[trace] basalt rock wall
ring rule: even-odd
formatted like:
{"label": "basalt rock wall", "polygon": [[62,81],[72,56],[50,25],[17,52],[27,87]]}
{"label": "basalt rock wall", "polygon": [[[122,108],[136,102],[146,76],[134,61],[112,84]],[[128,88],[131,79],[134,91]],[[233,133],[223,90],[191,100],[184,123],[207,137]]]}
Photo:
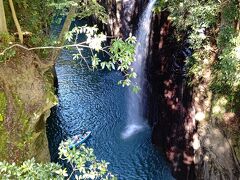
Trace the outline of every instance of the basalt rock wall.
{"label": "basalt rock wall", "polygon": [[[107,26],[102,25],[102,29],[106,31],[110,36],[120,37],[127,38],[131,32],[132,35],[136,32],[137,28],[137,24],[142,11],[143,11],[145,6],[147,2],[147,0],[121,0],[123,1],[115,0],[102,0],[101,3],[105,8],[107,12],[109,17],[108,19]],[[102,24],[99,21],[98,24]]]}
{"label": "basalt rock wall", "polygon": [[149,51],[145,73],[148,80],[146,95],[146,115],[153,129],[152,136],[152,142],[158,147],[162,149],[171,165],[173,174],[177,179],[199,179],[203,180],[228,179],[235,180],[239,179],[240,171],[239,161],[232,145],[233,135],[226,132],[234,128],[230,127],[226,128],[220,123],[218,124],[211,119],[211,115],[203,121],[198,121],[199,107],[203,110],[207,109],[206,104],[210,104],[208,95],[210,90],[204,87],[207,87],[205,80],[196,87],[189,86],[190,79],[187,76],[185,60],[189,55],[190,57],[192,53],[187,40],[187,31],[182,33],[183,41],[177,42],[175,29],[168,18],[169,12],[153,15]]}
{"label": "basalt rock wall", "polygon": [[152,31],[150,39],[150,46],[146,69],[147,78],[149,83],[147,93],[147,109],[146,114],[153,128],[152,137],[152,143],[161,148],[166,154],[167,159],[170,161],[174,176],[178,179],[194,179],[194,165],[193,160],[194,152],[191,145],[192,139],[196,126],[194,116],[194,111],[192,107],[192,102],[191,97],[192,89],[187,86],[187,82],[185,66],[185,60],[187,56],[191,55],[191,51],[188,47],[187,41],[179,42],[175,39],[174,33],[174,29],[168,19],[169,13],[167,12],[162,12],[162,13],[154,16],[152,22]]}

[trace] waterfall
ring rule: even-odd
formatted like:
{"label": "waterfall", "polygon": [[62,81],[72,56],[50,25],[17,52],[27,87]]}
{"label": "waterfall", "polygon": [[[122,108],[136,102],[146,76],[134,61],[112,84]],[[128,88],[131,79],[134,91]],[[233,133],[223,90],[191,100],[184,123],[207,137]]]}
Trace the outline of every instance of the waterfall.
{"label": "waterfall", "polygon": [[137,133],[147,127],[147,123],[144,121],[143,116],[143,104],[142,100],[144,89],[144,77],[145,61],[147,57],[148,52],[149,40],[150,28],[152,13],[152,9],[154,5],[156,0],[150,0],[140,19],[139,25],[136,37],[137,37],[137,42],[135,52],[135,61],[132,66],[137,74],[137,78],[132,81],[133,85],[137,85],[140,87],[140,91],[136,94],[129,90],[128,95],[128,114],[127,125],[122,135],[123,138],[127,138]]}

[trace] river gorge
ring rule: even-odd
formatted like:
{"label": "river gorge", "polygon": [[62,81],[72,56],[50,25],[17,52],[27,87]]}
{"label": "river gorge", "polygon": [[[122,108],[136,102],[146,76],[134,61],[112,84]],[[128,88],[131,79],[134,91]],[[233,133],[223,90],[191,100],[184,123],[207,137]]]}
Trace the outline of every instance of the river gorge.
{"label": "river gorge", "polygon": [[[99,0],[95,10],[106,13],[107,17],[104,21],[94,13],[89,17],[83,15],[82,19],[78,17],[72,18],[74,13],[82,13],[74,4],[64,9],[66,14],[52,17],[54,22],[42,24],[44,33],[51,32],[49,37],[63,35],[62,30],[67,30],[86,24],[90,26],[94,25],[107,35],[108,39],[104,46],[108,48],[113,38],[125,40],[132,35],[136,37],[135,52],[134,57],[136,61],[130,64],[137,74],[136,78],[131,79],[131,83],[138,86],[140,90],[137,94],[131,91],[131,87],[123,87],[117,82],[123,80],[128,72],[120,72],[116,70],[98,69],[93,70],[91,59],[73,59],[77,51],[70,48],[64,48],[69,45],[64,41],[57,47],[50,46],[37,48],[31,46],[31,32],[25,32],[24,37],[25,44],[9,42],[8,46],[0,55],[4,55],[4,51],[10,51],[10,56],[4,61],[0,60],[0,161],[4,161],[20,163],[33,157],[39,162],[55,162],[67,167],[66,163],[59,159],[58,150],[60,142],[77,134],[83,129],[92,131],[92,135],[86,142],[86,146],[93,148],[97,158],[109,162],[109,170],[119,179],[187,180],[200,179],[223,179],[238,180],[240,176],[239,149],[239,89],[238,80],[234,80],[233,87],[226,86],[227,82],[239,76],[237,75],[226,78],[222,84],[215,79],[226,72],[237,72],[239,65],[233,68],[229,62],[237,62],[227,60],[227,70],[222,62],[218,64],[223,58],[232,57],[235,52],[238,56],[238,41],[228,41],[237,44],[235,49],[231,47],[231,56],[219,56],[224,52],[224,48],[220,48],[220,40],[214,35],[221,37],[219,32],[229,21],[223,19],[229,16],[219,17],[221,13],[210,17],[217,19],[215,26],[203,27],[196,30],[196,23],[191,19],[202,17],[191,15],[200,12],[201,6],[190,2],[175,4],[171,1],[163,2],[159,0]],[[109,58],[109,51],[104,54],[98,53],[99,60],[105,60]],[[235,17],[233,25],[239,34],[240,21]],[[91,56],[91,51],[83,47],[85,56]],[[209,7],[216,8],[215,3],[202,8],[203,13]],[[202,37],[201,44],[196,48],[198,41],[197,36]],[[5,40],[0,33],[0,46]],[[41,52],[45,48],[50,49],[51,53]],[[223,94],[233,88],[233,94]],[[187,24],[185,28],[181,29],[181,22]],[[11,32],[15,38],[20,34]],[[32,38],[36,41],[41,41],[41,38]],[[62,23],[57,23],[58,18],[62,19]],[[189,15],[192,22],[188,25]],[[216,69],[223,65],[223,70]],[[179,12],[172,10],[176,8]]]}

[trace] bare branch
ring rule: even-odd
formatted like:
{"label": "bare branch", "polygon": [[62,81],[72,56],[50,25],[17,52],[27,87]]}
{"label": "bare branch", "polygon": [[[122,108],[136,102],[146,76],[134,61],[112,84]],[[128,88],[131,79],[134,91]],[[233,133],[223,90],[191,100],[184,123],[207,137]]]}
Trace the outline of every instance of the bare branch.
{"label": "bare branch", "polygon": [[29,48],[20,44],[14,44],[3,50],[0,54],[0,55],[4,55],[6,52],[7,51],[15,47],[18,47],[24,49],[28,51],[43,49],[62,49],[72,47],[80,47],[89,48],[91,47],[87,46],[85,42],[80,42],[82,43],[74,44],[67,45],[61,46],[45,46],[37,47]]}

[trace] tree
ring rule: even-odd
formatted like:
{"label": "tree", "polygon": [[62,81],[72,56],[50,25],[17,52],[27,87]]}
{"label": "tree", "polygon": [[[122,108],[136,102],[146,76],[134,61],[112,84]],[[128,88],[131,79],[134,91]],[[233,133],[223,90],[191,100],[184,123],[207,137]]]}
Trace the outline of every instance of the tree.
{"label": "tree", "polygon": [[8,32],[7,27],[6,19],[5,14],[4,5],[3,4],[3,0],[0,0],[0,33],[7,33]]}
{"label": "tree", "polygon": [[13,2],[12,0],[9,0],[9,4],[12,14],[13,19],[18,32],[19,39],[21,44],[23,44],[23,35],[20,24],[19,23],[18,19],[16,15],[16,13]]}
{"label": "tree", "polygon": [[[82,57],[81,48],[90,48],[92,53],[92,67],[95,69],[100,67],[101,69],[108,68],[109,70],[118,69],[123,72],[128,73],[128,69],[133,61],[134,48],[135,38],[131,37],[125,41],[119,39],[112,42],[113,47],[106,46],[106,42],[107,36],[99,32],[98,28],[95,26],[91,27],[85,26],[79,27],[75,27],[72,31],[68,33],[71,22],[77,15],[87,15],[83,13],[86,9],[78,9],[86,6],[88,16],[94,12],[88,10],[89,2],[91,1],[80,1],[84,3],[76,3],[72,1],[68,4],[70,1],[54,4],[52,0],[44,0],[49,4],[43,4],[36,0],[32,1],[28,0],[24,0],[24,3],[21,1],[15,1],[15,6],[18,10],[17,14],[22,26],[25,30],[30,31],[31,35],[25,40],[24,44],[17,44],[16,42],[12,41],[6,44],[7,47],[0,47],[4,50],[0,52],[0,58],[4,56],[16,47],[19,47],[28,50],[35,50],[37,53],[42,50],[50,50],[46,56],[40,56],[43,60],[35,61],[41,69],[41,73],[43,74],[50,69],[53,69],[55,61],[61,49],[66,48],[76,48],[79,52],[72,58]],[[61,5],[59,10],[61,15],[62,12],[66,17],[62,30],[58,38],[58,42],[50,41],[40,41],[44,39],[50,40],[50,34],[46,33],[45,27],[50,25],[52,21],[45,23],[48,25],[44,26],[41,22],[47,18],[46,14],[53,14],[55,7],[56,9]],[[108,54],[112,58],[101,62],[97,55],[100,51]],[[87,40],[80,42],[75,41],[75,39],[79,34],[87,36]],[[132,76],[126,74],[128,79],[123,85],[129,85],[130,78],[136,76],[130,68]],[[93,0],[94,4],[90,6],[92,10],[94,6],[98,7],[100,6],[97,2]],[[29,135],[27,141],[30,143],[23,144],[24,148],[28,146],[31,142],[28,141],[32,137]],[[11,27],[9,31],[13,30],[14,23],[10,21]],[[102,8],[96,8],[100,11],[100,17],[102,17]],[[46,8],[47,9],[45,14],[40,13]],[[70,40],[68,43],[64,43],[66,38]],[[39,31],[43,33],[39,37],[38,35]],[[33,6],[39,3],[40,3],[38,7]],[[11,11],[6,8],[8,13]],[[19,131],[23,129],[20,126]],[[38,48],[35,44],[39,44]],[[26,6],[22,5],[26,3]],[[25,135],[24,132],[20,131]],[[109,51],[110,48],[111,54]]]}
{"label": "tree", "polygon": [[[65,34],[68,32],[73,19],[75,18],[76,14],[76,12],[78,4],[75,2],[69,7],[69,11],[67,15],[62,28],[60,33],[58,37],[58,45],[63,46],[65,42],[66,38],[65,39]],[[56,49],[52,51],[51,56],[51,61],[54,65],[61,51],[61,49]]]}
{"label": "tree", "polygon": [[0,175],[2,179],[10,180],[11,179],[17,179],[21,180],[28,179],[33,179],[37,180],[44,179],[54,179],[58,180],[62,179],[68,179],[68,180],[73,178],[78,180],[83,179],[117,179],[107,170],[108,163],[104,161],[98,161],[93,153],[93,149],[89,148],[82,144],[78,149],[69,149],[69,145],[70,141],[66,141],[61,143],[59,147],[59,154],[61,159],[70,164],[72,170],[69,174],[65,168],[56,163],[50,163],[41,164],[43,163],[38,163],[33,159],[24,161],[20,166],[14,163],[12,164],[5,162],[0,162]]}

